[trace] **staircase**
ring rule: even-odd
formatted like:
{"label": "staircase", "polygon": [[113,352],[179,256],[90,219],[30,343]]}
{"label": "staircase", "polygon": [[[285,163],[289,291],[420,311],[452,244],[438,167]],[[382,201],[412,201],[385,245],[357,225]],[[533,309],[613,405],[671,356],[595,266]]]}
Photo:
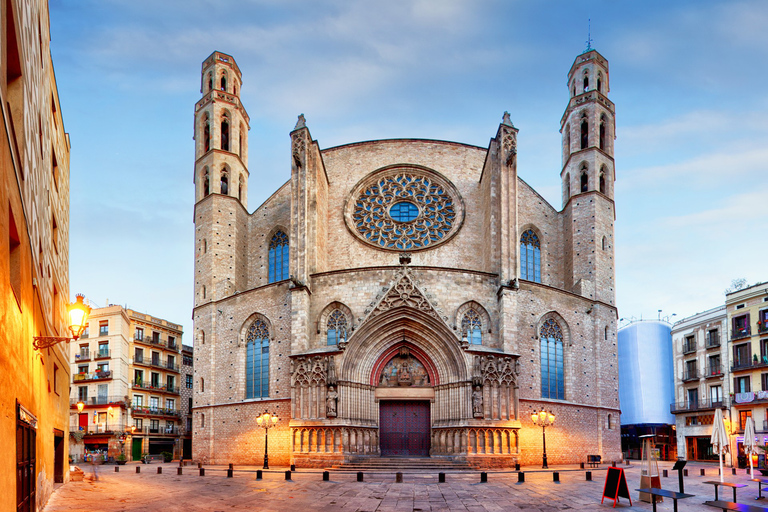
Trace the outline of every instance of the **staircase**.
{"label": "staircase", "polygon": [[334,465],[327,469],[336,471],[365,472],[375,472],[392,473],[406,471],[421,471],[436,472],[448,470],[459,471],[468,471],[474,469],[465,461],[456,461],[450,458],[420,457],[378,457],[362,458],[354,458],[348,462]]}

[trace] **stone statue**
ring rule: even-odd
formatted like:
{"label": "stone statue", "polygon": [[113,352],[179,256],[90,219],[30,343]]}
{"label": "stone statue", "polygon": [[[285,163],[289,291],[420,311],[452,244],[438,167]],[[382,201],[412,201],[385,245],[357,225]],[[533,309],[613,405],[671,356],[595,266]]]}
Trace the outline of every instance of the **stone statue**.
{"label": "stone statue", "polygon": [[476,386],[472,394],[472,401],[473,413],[474,417],[484,417],[483,406],[483,394],[480,387]]}
{"label": "stone statue", "polygon": [[326,401],[326,413],[327,417],[337,417],[337,404],[338,394],[335,390],[335,386],[330,386],[328,390]]}

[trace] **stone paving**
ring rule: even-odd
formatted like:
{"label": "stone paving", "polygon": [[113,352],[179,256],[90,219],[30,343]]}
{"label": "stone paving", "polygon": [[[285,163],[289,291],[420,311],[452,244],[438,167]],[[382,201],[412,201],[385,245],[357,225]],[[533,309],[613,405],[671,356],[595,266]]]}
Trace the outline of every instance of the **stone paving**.
{"label": "stone paving", "polygon": [[[48,512],[208,511],[217,512],[245,510],[345,512],[447,512],[452,511],[475,512],[530,511],[537,512],[611,510],[613,503],[610,499],[600,504],[607,465],[592,471],[593,481],[585,481],[585,471],[572,466],[550,467],[549,471],[536,467],[524,467],[525,483],[519,483],[516,472],[488,472],[488,483],[480,483],[480,472],[446,472],[446,483],[438,483],[437,473],[405,472],[403,483],[396,483],[393,473],[365,473],[364,482],[357,482],[355,473],[331,472],[330,481],[324,483],[321,470],[300,469],[292,474],[292,481],[285,481],[285,467],[265,471],[262,480],[256,480],[256,467],[235,467],[234,478],[226,478],[226,466],[206,466],[206,475],[201,477],[196,466],[185,466],[181,476],[177,475],[178,463],[144,465],[128,463],[115,474],[113,465],[95,466],[83,465],[85,481],[67,483],[55,491],[44,510]],[[696,496],[678,502],[680,512],[710,510],[703,502],[714,499],[714,486],[702,482],[719,479],[717,465],[688,463],[689,476],[685,480],[685,491]],[[640,464],[633,460],[631,467],[624,466],[633,506],[622,498],[615,510],[651,511],[653,505],[638,500]],[[741,469],[734,476],[727,467],[725,481],[748,485],[738,490],[738,503],[767,506],[768,499],[756,502],[757,486]],[[670,471],[670,477],[661,479],[663,488],[678,491],[677,473]],[[672,499],[657,505],[659,511],[673,511]],[[720,499],[732,499],[732,489],[724,489]],[[553,482],[552,471],[559,471],[560,483]],[[660,469],[671,469],[672,462],[661,462]],[[700,468],[705,468],[706,476],[700,476]],[[163,474],[157,474],[157,467],[163,467]],[[137,466],[142,468],[140,474],[134,473]]]}

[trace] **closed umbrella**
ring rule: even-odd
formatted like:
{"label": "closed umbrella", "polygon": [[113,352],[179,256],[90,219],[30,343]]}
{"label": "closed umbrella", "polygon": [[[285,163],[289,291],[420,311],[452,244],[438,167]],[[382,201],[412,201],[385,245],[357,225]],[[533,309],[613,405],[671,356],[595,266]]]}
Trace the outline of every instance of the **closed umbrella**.
{"label": "closed umbrella", "polygon": [[729,442],[721,409],[717,408],[715,413],[711,438],[711,444],[714,451],[718,453],[719,457],[720,475],[720,481],[723,482],[723,454],[728,452],[729,448]]}
{"label": "closed umbrella", "polygon": [[752,455],[757,453],[758,447],[755,441],[755,427],[753,418],[751,417],[747,417],[744,434],[744,439],[743,446],[749,461],[750,473],[750,477],[754,479],[752,461]]}

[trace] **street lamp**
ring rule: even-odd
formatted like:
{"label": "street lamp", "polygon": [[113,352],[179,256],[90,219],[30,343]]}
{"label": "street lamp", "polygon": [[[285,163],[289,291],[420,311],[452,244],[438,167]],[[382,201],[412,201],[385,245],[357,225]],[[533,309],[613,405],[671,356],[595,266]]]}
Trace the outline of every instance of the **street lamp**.
{"label": "street lamp", "polygon": [[546,442],[546,434],[545,430],[547,426],[553,426],[556,417],[551,413],[549,413],[542,409],[539,413],[532,413],[531,418],[534,424],[542,427],[543,445],[543,463],[542,468],[547,469],[548,467],[547,463]]}
{"label": "street lamp", "polygon": [[85,329],[88,317],[92,309],[84,303],[84,295],[78,294],[76,297],[76,302],[69,305],[68,310],[69,320],[68,327],[72,335],[71,337],[60,337],[36,336],[33,340],[33,345],[36,350],[52,347],[58,343],[66,341],[68,343],[73,340],[77,340]]}
{"label": "street lamp", "polygon": [[276,413],[271,414],[265,411],[263,414],[256,419],[258,425],[265,428],[265,448],[263,469],[269,469],[268,462],[268,430],[276,424],[278,420],[278,417]]}

